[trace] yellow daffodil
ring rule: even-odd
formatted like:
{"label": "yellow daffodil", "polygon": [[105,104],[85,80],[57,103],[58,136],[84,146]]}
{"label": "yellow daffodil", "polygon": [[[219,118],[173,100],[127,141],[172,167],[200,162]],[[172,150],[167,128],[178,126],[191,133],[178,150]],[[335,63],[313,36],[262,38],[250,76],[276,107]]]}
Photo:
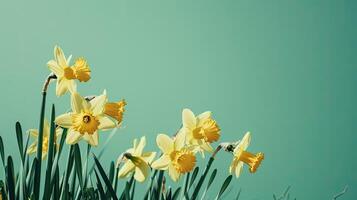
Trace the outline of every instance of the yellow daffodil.
{"label": "yellow daffodil", "polygon": [[134,172],[134,177],[137,181],[141,182],[145,181],[149,174],[150,169],[149,165],[153,160],[156,154],[156,152],[147,152],[143,153],[143,150],[146,144],[146,138],[142,136],[138,144],[136,138],[133,143],[133,148],[129,149],[123,154],[124,158],[123,159],[125,163],[121,169],[120,169],[118,174],[118,178],[122,178],[126,177],[132,172]]}
{"label": "yellow daffodil", "polygon": [[169,175],[175,182],[179,179],[182,174],[192,171],[196,164],[196,160],[195,153],[191,147],[185,146],[185,132],[179,132],[173,140],[168,136],[164,134],[158,134],[156,141],[158,146],[163,154],[159,159],[153,162],[152,168],[162,170],[168,170]]}
{"label": "yellow daffodil", "polygon": [[198,150],[203,154],[204,150],[210,152],[214,151],[210,144],[216,141],[220,138],[220,129],[218,125],[215,120],[213,120],[211,116],[211,112],[208,111],[196,116],[194,114],[190,109],[184,109],[182,113],[182,117],[183,125],[181,131],[185,132],[187,136],[187,143],[191,145],[196,145],[200,148]]}
{"label": "yellow daffodil", "polygon": [[71,96],[71,102],[72,112],[71,112],[58,116],[55,121],[60,127],[68,128],[68,131],[66,139],[66,144],[73,144],[77,143],[81,139],[83,139],[93,146],[97,146],[99,138],[98,133],[99,130],[114,128],[116,125],[115,121],[106,116],[103,112],[104,110],[104,105],[106,104],[107,100],[106,92],[92,100],[93,101],[88,102],[81,96],[77,92],[73,92]]}
{"label": "yellow daffodil", "polygon": [[257,169],[260,165],[262,161],[264,158],[264,154],[260,152],[256,154],[251,153],[247,151],[246,150],[250,143],[251,137],[250,133],[248,131],[244,136],[242,140],[240,142],[235,148],[233,154],[234,157],[232,163],[230,167],[230,173],[235,173],[236,177],[239,177],[241,173],[243,166],[244,163],[248,165],[249,166],[249,170],[251,173],[255,173]]}
{"label": "yellow daffodil", "polygon": [[105,104],[104,109],[104,113],[109,116],[117,120],[117,123],[120,125],[123,119],[123,115],[125,111],[124,106],[125,108],[126,104],[125,100],[120,100],[122,101],[114,102],[109,102]]}
{"label": "yellow daffodil", "polygon": [[[50,125],[48,121],[46,120],[44,121],[43,134],[42,155],[42,159],[45,159],[47,155],[49,146],[50,127]],[[39,131],[36,129],[32,129],[28,130],[28,132],[32,137],[36,138],[36,141],[29,146],[27,150],[27,154],[32,154],[37,152],[38,139]],[[54,140],[56,144],[57,148],[59,147],[56,141],[60,136],[61,135],[63,130],[59,127],[57,128],[56,128]]]}
{"label": "yellow daffodil", "polygon": [[55,74],[57,78],[56,95],[60,96],[64,94],[68,91],[72,92],[76,91],[75,79],[79,80],[80,82],[84,81],[85,82],[90,79],[90,70],[86,60],[84,58],[80,58],[76,59],[74,65],[70,67],[70,63],[71,55],[67,60],[61,48],[55,45],[54,52],[54,60],[50,60],[47,64],[50,70]]}

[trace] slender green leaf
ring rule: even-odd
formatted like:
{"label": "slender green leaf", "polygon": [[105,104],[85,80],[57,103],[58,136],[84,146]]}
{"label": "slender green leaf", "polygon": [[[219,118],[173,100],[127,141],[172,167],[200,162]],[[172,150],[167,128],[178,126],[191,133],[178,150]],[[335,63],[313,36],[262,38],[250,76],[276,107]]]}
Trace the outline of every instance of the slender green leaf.
{"label": "slender green leaf", "polygon": [[190,199],[186,197],[188,196],[187,194],[188,190],[188,186],[190,178],[190,173],[187,173],[186,176],[183,187],[184,188],[182,193],[182,197],[180,198],[185,197],[184,199],[188,200]]}
{"label": "slender green leaf", "polygon": [[48,144],[47,164],[45,179],[45,190],[43,199],[45,200],[50,199],[52,191],[53,187],[52,189],[51,178],[52,168],[54,151],[55,145],[55,140],[56,126],[54,122],[55,118],[55,108],[53,104],[52,106],[50,124],[50,132]]}
{"label": "slender green leaf", "polygon": [[188,189],[189,190],[192,186],[194,182],[197,177],[199,171],[199,167],[196,167],[193,172],[192,175]]}
{"label": "slender green leaf", "polygon": [[179,196],[181,189],[181,187],[177,188],[172,197],[172,200],[176,200]]}
{"label": "slender green leaf", "polygon": [[102,184],[98,175],[97,170],[94,169],[95,174],[97,181],[97,186],[99,193],[99,194],[101,198],[99,199],[106,199],[106,198],[103,188]]}
{"label": "slender green leaf", "polygon": [[16,185],[15,181],[14,168],[13,161],[11,156],[8,156],[7,163],[7,172],[6,177],[7,175],[7,182],[9,197],[10,200],[15,200],[15,183]]}
{"label": "slender green leaf", "polygon": [[204,181],[211,166],[213,161],[214,161],[214,158],[212,157],[211,156],[208,162],[204,171],[199,180],[191,197],[191,200],[195,200],[197,197]]}
{"label": "slender green leaf", "polygon": [[6,166],[5,159],[5,154],[3,140],[1,136],[0,137],[0,151],[1,159],[3,164],[4,170]]}
{"label": "slender green leaf", "polygon": [[75,144],[74,147],[74,151],[75,165],[76,173],[79,179],[79,182],[81,189],[84,189],[83,185],[83,181],[82,170],[83,172],[81,157],[80,149],[78,144]]}
{"label": "slender green leaf", "polygon": [[42,155],[43,135],[44,122],[45,114],[46,96],[46,92],[43,92],[42,95],[42,99],[40,115],[39,128],[38,140],[37,151],[37,158],[38,162],[37,167],[35,171],[35,175],[34,180],[36,184],[34,184],[34,200],[39,200],[39,196],[41,181],[41,169]]}
{"label": "slender green leaf", "polygon": [[239,200],[240,195],[241,193],[241,189],[239,189],[239,190],[235,199],[235,200]]}
{"label": "slender green leaf", "polygon": [[19,122],[16,122],[16,126],[15,124],[16,130],[16,134],[18,146],[20,154],[20,156],[23,166],[24,164],[23,149],[23,137],[21,125]]}
{"label": "slender green leaf", "polygon": [[164,172],[165,171],[161,170],[160,169],[158,178],[157,183],[157,188],[158,186],[157,191],[156,199],[160,200],[161,196],[162,188],[161,190],[163,183],[163,178]]}
{"label": "slender green leaf", "polygon": [[[118,129],[119,128],[116,128],[112,130],[110,134],[107,138],[104,144],[102,149],[100,151],[98,155],[97,159],[100,160],[102,156],[104,153],[104,152],[108,146],[108,145],[112,138],[115,134]],[[95,165],[93,164],[90,169],[89,174],[91,175],[94,169]]]}
{"label": "slender green leaf", "polygon": [[114,190],[117,194],[118,181],[119,167],[116,167],[116,170],[114,180],[114,185],[113,183],[114,187]]}
{"label": "slender green leaf", "polygon": [[67,163],[67,167],[65,173],[64,179],[62,179],[62,185],[61,198],[59,199],[67,199],[69,187],[68,183],[69,177],[73,167],[74,159],[74,145],[72,145],[71,144],[70,149],[68,156]]}
{"label": "slender green leaf", "polygon": [[229,175],[225,180],[221,187],[221,188],[217,196],[216,195],[216,200],[220,199],[220,198],[225,191],[229,185],[232,179],[232,175]]}
{"label": "slender green leaf", "polygon": [[205,196],[206,196],[207,192],[216,176],[217,172],[217,169],[213,169],[215,170],[212,172],[207,185],[206,189],[205,189],[203,194],[202,195],[201,200],[204,200]]}
{"label": "slender green leaf", "polygon": [[97,168],[103,180],[111,195],[114,200],[118,200],[118,199],[112,186],[111,183],[106,175],[106,174],[100,163],[94,154],[93,153],[94,160]]}
{"label": "slender green leaf", "polygon": [[[110,165],[109,173],[108,174],[109,180],[112,186],[113,186],[114,175],[115,171],[114,166],[114,162],[112,161]],[[105,193],[107,197],[111,196],[109,194],[108,188],[106,188]]]}
{"label": "slender green leaf", "polygon": [[134,200],[134,197],[136,185],[136,181],[134,180],[131,188],[131,192],[130,196],[131,200]]}

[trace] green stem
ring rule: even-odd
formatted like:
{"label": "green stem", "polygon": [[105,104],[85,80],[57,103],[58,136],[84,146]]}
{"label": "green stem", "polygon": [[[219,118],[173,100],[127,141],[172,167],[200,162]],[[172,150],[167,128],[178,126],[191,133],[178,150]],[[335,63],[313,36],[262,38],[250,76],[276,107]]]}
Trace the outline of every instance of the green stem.
{"label": "green stem", "polygon": [[41,178],[41,169],[42,153],[43,135],[44,118],[45,114],[46,95],[46,91],[43,91],[42,94],[42,100],[40,116],[39,129],[38,141],[37,150],[37,157],[38,163],[37,167],[35,171],[34,183],[34,199],[37,200],[39,199],[39,195]]}
{"label": "green stem", "polygon": [[216,149],[215,151],[210,158],[203,173],[198,182],[192,195],[191,200],[195,200],[197,197],[204,181],[207,176],[207,174],[214,160],[217,153],[221,150],[222,146],[220,144]]}

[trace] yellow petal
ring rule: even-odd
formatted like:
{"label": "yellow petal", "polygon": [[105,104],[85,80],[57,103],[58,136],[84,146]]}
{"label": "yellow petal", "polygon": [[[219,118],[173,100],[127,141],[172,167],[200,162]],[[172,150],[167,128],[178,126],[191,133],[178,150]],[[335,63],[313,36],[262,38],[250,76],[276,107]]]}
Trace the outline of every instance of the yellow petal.
{"label": "yellow petal", "polygon": [[234,151],[234,153],[237,153],[237,151],[244,150],[246,150],[248,147],[250,143],[251,137],[251,136],[250,132],[247,132],[244,136],[243,138],[237,146]]}
{"label": "yellow petal", "polygon": [[184,109],[182,113],[182,116],[183,126],[188,128],[190,129],[194,129],[196,126],[196,118],[193,112],[189,109]]}
{"label": "yellow petal", "polygon": [[38,129],[29,129],[27,132],[32,136],[34,137],[38,137]]}
{"label": "yellow petal", "polygon": [[178,150],[182,148],[183,146],[184,148],[186,137],[186,132],[184,130],[186,129],[180,129],[180,130],[175,137],[174,141],[175,149]]}
{"label": "yellow petal", "polygon": [[169,165],[169,170],[168,168],[169,172],[169,175],[175,183],[176,182],[179,180],[180,176],[180,174],[173,165]]}
{"label": "yellow petal", "polygon": [[168,136],[164,134],[159,134],[156,139],[157,144],[160,149],[163,153],[170,154],[174,149],[174,143],[172,139]]}
{"label": "yellow petal", "polygon": [[71,127],[73,123],[72,122],[72,114],[70,113],[66,113],[64,114],[63,114],[59,116],[55,119],[55,123],[60,126],[65,128],[69,128]]}
{"label": "yellow petal", "polygon": [[83,139],[87,141],[90,145],[95,147],[98,146],[99,140],[99,136],[97,131],[92,134],[87,134],[83,135]]}
{"label": "yellow petal", "polygon": [[106,93],[104,90],[103,94],[98,96],[92,100],[91,99],[90,105],[91,103],[91,109],[94,115],[99,115],[103,113],[104,111],[104,106],[107,101],[107,98]]}
{"label": "yellow petal", "polygon": [[76,84],[74,80],[68,80],[67,83],[67,87],[71,94],[72,93],[73,93],[77,91],[77,89]]}
{"label": "yellow petal", "polygon": [[41,157],[43,161],[47,156],[47,151],[43,151],[42,153],[42,157]]}
{"label": "yellow petal", "polygon": [[78,132],[71,129],[69,129],[67,135],[66,139],[66,143],[71,145],[74,144],[78,143],[78,142],[82,137],[82,135]]}
{"label": "yellow petal", "polygon": [[201,123],[211,118],[212,114],[210,111],[205,111],[207,112],[201,113],[201,114],[197,116],[197,120],[198,122],[197,126],[201,126],[203,124]]}
{"label": "yellow petal", "polygon": [[169,164],[170,164],[170,159],[169,155],[162,155],[158,160],[154,161],[151,165],[152,168],[161,170],[165,170],[167,169]]}
{"label": "yellow petal", "polygon": [[138,144],[135,149],[134,154],[135,155],[139,155],[139,156],[141,155],[146,144],[146,139],[144,135],[143,138],[142,136]]}
{"label": "yellow petal", "polygon": [[50,133],[50,125],[48,120],[46,119],[44,119],[43,133],[44,137],[48,137]]}
{"label": "yellow petal", "polygon": [[102,129],[105,130],[115,128],[117,125],[115,121],[106,116],[102,115],[100,116],[98,116],[99,122],[99,124],[98,129]]}
{"label": "yellow petal", "polygon": [[238,164],[236,168],[235,167],[235,172],[237,179],[239,177],[242,171],[243,167],[243,162],[238,162]]}
{"label": "yellow petal", "polygon": [[57,79],[56,91],[56,95],[59,96],[60,96],[66,93],[68,89],[68,86],[67,81],[69,80],[67,80],[63,77]]}
{"label": "yellow petal", "polygon": [[57,62],[61,67],[63,67],[67,66],[67,64],[65,56],[62,50],[59,46],[55,46],[54,51],[54,55]]}
{"label": "yellow petal", "polygon": [[213,152],[213,150],[212,146],[208,143],[203,141],[201,145],[201,148],[206,151],[209,152]]}
{"label": "yellow petal", "polygon": [[142,154],[142,159],[146,161],[144,162],[151,164],[156,155],[156,152],[146,152]]}
{"label": "yellow petal", "polygon": [[37,150],[37,141],[33,143],[27,148],[27,154],[32,154],[36,152]]}
{"label": "yellow petal", "polygon": [[119,171],[118,176],[118,178],[123,178],[127,176],[130,172],[134,171],[135,167],[135,165],[129,160],[128,160]]}
{"label": "yellow petal", "polygon": [[73,94],[72,92],[71,99],[71,107],[73,112],[75,113],[79,113],[87,107],[87,103],[86,101],[79,93],[75,92]]}
{"label": "yellow petal", "polygon": [[134,177],[137,181],[142,182],[144,182],[149,173],[149,166],[144,162],[143,161],[140,165],[135,167],[135,172]]}
{"label": "yellow petal", "polygon": [[58,65],[56,61],[52,60],[48,61],[47,65],[50,70],[58,77],[56,78],[61,78],[63,75],[63,69]]}

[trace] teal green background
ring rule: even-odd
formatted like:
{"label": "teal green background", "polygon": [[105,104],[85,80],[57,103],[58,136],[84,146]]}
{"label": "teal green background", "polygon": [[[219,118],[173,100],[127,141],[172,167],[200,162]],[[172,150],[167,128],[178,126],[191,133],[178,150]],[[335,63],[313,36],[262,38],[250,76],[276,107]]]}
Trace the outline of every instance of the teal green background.
{"label": "teal green background", "polygon": [[[181,112],[183,108],[191,108],[197,114],[208,110],[212,111],[222,130],[222,141],[234,141],[242,137],[246,131],[251,131],[253,136],[250,150],[254,152],[262,151],[267,156],[257,174],[250,174],[246,167],[241,178],[233,180],[232,192],[226,196],[228,200],[234,196],[238,188],[242,188],[242,199],[272,199],[272,193],[281,193],[288,185],[292,186],[291,194],[298,199],[329,199],[349,184],[349,191],[340,199],[355,199],[357,195],[357,163],[356,144],[357,118],[356,69],[357,2],[348,0],[252,1],[225,0],[219,1],[207,0],[185,1],[134,1],[122,0],[118,1],[3,1],[0,7],[0,47],[1,135],[5,141],[7,153],[18,154],[14,125],[18,119],[25,129],[38,127],[38,122],[42,84],[48,73],[46,62],[53,57],[53,46],[59,44],[67,55],[87,57],[92,70],[92,79],[87,83],[78,85],[78,91],[84,95],[100,94],[106,88],[112,101],[125,98],[128,103],[123,126],[111,141],[102,160],[107,167],[121,152],[130,147],[132,139],[145,135],[148,139],[147,150],[158,150],[155,143],[157,133],[173,134],[181,124]],[[218,193],[220,184],[228,174],[231,155],[221,151],[214,166],[219,169],[219,176],[210,194]],[[56,103],[58,115],[69,108],[69,95],[57,99],[54,94],[54,83],[49,89],[47,108],[52,103]],[[100,137],[102,144],[110,132],[104,132]],[[0,177],[5,176],[1,170]]]}

